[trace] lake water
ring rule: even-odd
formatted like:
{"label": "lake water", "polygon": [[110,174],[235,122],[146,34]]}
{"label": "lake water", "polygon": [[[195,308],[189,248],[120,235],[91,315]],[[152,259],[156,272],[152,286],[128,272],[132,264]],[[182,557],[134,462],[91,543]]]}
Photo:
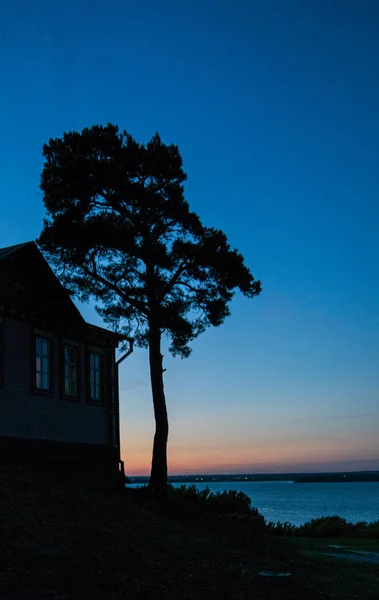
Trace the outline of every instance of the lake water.
{"label": "lake water", "polygon": [[[252,499],[252,506],[258,508],[260,513],[269,521],[289,522],[295,525],[300,525],[314,518],[337,515],[351,522],[365,521],[370,522],[379,520],[379,482],[357,483],[308,483],[296,484],[291,481],[267,481],[263,482],[222,482],[196,483],[196,487],[203,490],[207,485],[212,492],[227,490],[242,491]],[[177,486],[182,484],[173,484]]]}

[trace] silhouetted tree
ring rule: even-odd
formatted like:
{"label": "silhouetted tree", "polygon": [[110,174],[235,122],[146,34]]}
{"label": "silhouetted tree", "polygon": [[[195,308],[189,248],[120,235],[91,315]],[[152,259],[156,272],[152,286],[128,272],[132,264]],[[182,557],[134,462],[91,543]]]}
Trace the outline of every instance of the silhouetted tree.
{"label": "silhouetted tree", "polygon": [[210,325],[219,326],[230,313],[228,304],[237,288],[249,299],[260,293],[261,285],[253,277],[239,251],[231,249],[223,232],[203,225],[184,198],[183,184],[186,179],[178,146],[165,145],[157,133],[146,145],[137,143],[127,132],[120,132],[117,126],[109,124],[85,129],[81,132],[67,132],[60,138],[52,139],[43,147],[44,165],[40,182],[47,214],[38,243],[51,261],[63,283],[81,300],[96,299],[99,314],[118,331],[133,335],[137,345],[148,347],[152,393],[156,426],[153,447],[150,487],[157,492],[167,487],[167,455],[168,421],[164,391],[161,340],[163,332],[169,337],[171,354],[187,357],[191,351],[189,344]]}

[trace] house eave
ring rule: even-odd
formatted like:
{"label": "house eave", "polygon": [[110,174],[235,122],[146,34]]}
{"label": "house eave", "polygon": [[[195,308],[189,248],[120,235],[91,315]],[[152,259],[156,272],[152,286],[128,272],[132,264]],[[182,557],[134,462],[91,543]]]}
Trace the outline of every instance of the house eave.
{"label": "house eave", "polygon": [[87,323],[83,320],[83,323],[71,323],[51,317],[45,314],[36,312],[9,302],[3,301],[0,297],[0,317],[8,317],[28,322],[34,327],[51,331],[55,331],[58,334],[67,337],[74,337],[87,338],[91,342],[95,344],[101,340],[111,347],[117,348],[119,343],[126,340],[125,336],[120,335],[106,329]]}
{"label": "house eave", "polygon": [[88,323],[87,322],[87,327],[95,332],[108,336],[120,342],[131,339],[128,336],[114,332],[102,327]]}

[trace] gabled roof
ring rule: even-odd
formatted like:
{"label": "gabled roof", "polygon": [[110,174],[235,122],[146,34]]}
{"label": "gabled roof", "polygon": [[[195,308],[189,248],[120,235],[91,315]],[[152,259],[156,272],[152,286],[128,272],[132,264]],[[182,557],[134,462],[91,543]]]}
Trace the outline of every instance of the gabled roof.
{"label": "gabled roof", "polygon": [[[71,299],[34,241],[24,243],[0,249],[0,267],[5,267],[2,274],[9,282],[14,279],[22,285],[23,291],[19,301],[23,308],[47,314],[51,317],[61,319],[65,322],[82,326],[86,323],[80,312]],[[8,301],[13,299],[14,294],[10,285],[2,289],[2,294]],[[14,259],[15,263],[7,268],[5,264]]]}
{"label": "gabled roof", "polygon": [[[58,313],[60,319],[65,316],[64,321],[81,326],[85,326],[94,332],[112,338],[118,342],[126,340],[126,336],[108,330],[102,327],[91,325],[85,321],[79,310],[72,300],[67,291],[62,285],[34,241],[27,242],[3,248],[0,248],[0,262],[20,250],[25,250],[16,258],[22,270],[21,277],[27,277],[33,267],[37,267],[36,277],[33,276],[33,283],[35,287],[29,285],[29,289],[30,293],[29,297],[24,294],[23,298],[25,302],[29,302],[29,306],[36,304],[44,310],[48,312]],[[43,291],[41,296],[38,297],[38,289],[49,290],[47,294]],[[41,285],[38,286],[38,278]],[[40,304],[42,298],[43,306]],[[31,307],[35,309],[36,305]]]}
{"label": "gabled roof", "polygon": [[27,246],[28,244],[32,244],[35,242],[25,242],[15,245],[9,246],[4,248],[0,248],[0,260],[1,260],[7,257],[15,252],[21,248]]}

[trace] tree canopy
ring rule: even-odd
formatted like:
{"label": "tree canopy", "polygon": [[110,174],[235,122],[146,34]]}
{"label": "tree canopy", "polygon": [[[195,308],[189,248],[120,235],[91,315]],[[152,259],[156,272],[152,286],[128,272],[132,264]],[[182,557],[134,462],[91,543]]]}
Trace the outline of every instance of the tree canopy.
{"label": "tree canopy", "polygon": [[[137,345],[149,347],[154,406],[156,410],[156,395],[164,395],[161,362],[161,334],[168,336],[172,354],[187,357],[191,351],[191,342],[209,326],[220,326],[230,313],[230,302],[237,289],[250,299],[261,292],[261,284],[252,275],[241,254],[231,248],[223,231],[202,224],[198,215],[191,211],[184,197],[184,183],[186,179],[178,146],[164,144],[156,133],[147,144],[140,144],[131,135],[111,124],[65,133],[62,138],[50,139],[43,149],[44,163],[41,180],[41,187],[47,215],[38,242],[66,286],[82,300],[96,299],[98,312],[112,327],[133,337]],[[159,384],[154,392],[154,381]]]}

